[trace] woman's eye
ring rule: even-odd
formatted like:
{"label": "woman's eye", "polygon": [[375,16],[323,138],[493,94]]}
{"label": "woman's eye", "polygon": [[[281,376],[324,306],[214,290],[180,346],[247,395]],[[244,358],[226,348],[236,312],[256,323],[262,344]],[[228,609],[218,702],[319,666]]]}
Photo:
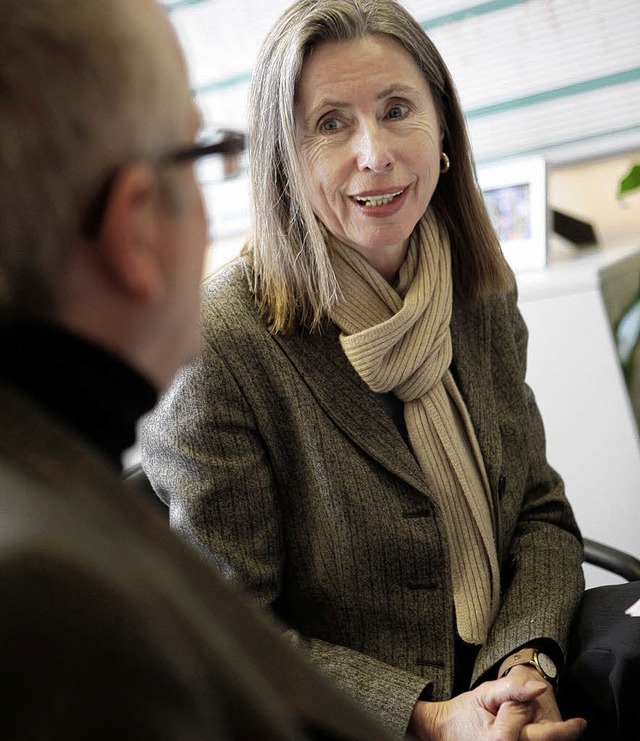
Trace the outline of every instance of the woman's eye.
{"label": "woman's eye", "polygon": [[405,117],[409,109],[408,106],[404,105],[397,104],[390,107],[387,113],[387,117],[391,119],[397,119]]}
{"label": "woman's eye", "polygon": [[342,123],[338,119],[332,118],[322,120],[319,127],[322,132],[331,132],[336,131],[342,128]]}

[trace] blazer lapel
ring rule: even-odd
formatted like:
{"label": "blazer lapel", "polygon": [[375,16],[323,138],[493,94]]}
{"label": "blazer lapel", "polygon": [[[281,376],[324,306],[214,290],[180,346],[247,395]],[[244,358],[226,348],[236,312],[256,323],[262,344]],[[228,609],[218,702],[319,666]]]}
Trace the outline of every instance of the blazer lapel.
{"label": "blazer lapel", "polygon": [[332,421],[357,445],[381,465],[417,489],[428,495],[427,482],[415,458],[391,419],[374,395],[353,369],[342,349],[339,340],[339,330],[332,324],[323,334],[275,336],[276,340],[320,405]]}
{"label": "blazer lapel", "polygon": [[[319,403],[333,422],[345,432],[353,442],[391,472],[429,496],[428,484],[415,458],[386,412],[351,366],[339,343],[339,330],[332,324],[323,334],[275,336],[276,340]],[[495,400],[491,391],[491,347],[490,318],[487,311],[469,308],[455,301],[451,323],[453,350],[452,372],[467,406],[484,460],[493,496],[496,495],[502,463],[500,454],[501,444]]]}

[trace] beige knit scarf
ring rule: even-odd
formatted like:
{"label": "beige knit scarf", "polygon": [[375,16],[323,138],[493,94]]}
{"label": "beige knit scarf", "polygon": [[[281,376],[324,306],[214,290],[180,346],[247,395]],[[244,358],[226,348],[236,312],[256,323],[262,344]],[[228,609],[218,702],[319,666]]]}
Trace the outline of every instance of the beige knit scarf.
{"label": "beige knit scarf", "polygon": [[483,644],[498,607],[500,584],[487,477],[476,437],[463,400],[449,370],[452,357],[450,322],[452,310],[452,281],[448,235],[429,210],[415,229],[395,287],[390,286],[357,252],[329,237],[331,260],[343,295],[331,316],[341,330],[342,347],[354,368],[373,392],[391,392],[404,402],[404,414],[411,447],[443,514],[448,539],[458,634],[471,644]]}

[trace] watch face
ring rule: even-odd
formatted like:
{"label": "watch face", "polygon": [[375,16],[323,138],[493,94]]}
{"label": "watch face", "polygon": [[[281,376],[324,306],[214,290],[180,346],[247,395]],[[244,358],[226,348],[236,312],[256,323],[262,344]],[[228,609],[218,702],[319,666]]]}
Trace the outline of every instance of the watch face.
{"label": "watch face", "polygon": [[553,679],[555,679],[557,672],[556,666],[549,656],[542,652],[538,652],[537,657],[538,662],[541,668],[546,675]]}

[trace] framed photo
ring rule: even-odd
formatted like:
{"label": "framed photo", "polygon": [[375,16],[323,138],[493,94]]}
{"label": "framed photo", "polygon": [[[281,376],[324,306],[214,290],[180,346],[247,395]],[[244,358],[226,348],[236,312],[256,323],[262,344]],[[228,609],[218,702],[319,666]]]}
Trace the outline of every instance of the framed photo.
{"label": "framed photo", "polygon": [[547,262],[548,214],[547,193],[547,175],[545,159],[541,157],[528,157],[481,165],[477,167],[478,178],[491,219],[496,229],[505,258],[515,272],[543,269]]}

